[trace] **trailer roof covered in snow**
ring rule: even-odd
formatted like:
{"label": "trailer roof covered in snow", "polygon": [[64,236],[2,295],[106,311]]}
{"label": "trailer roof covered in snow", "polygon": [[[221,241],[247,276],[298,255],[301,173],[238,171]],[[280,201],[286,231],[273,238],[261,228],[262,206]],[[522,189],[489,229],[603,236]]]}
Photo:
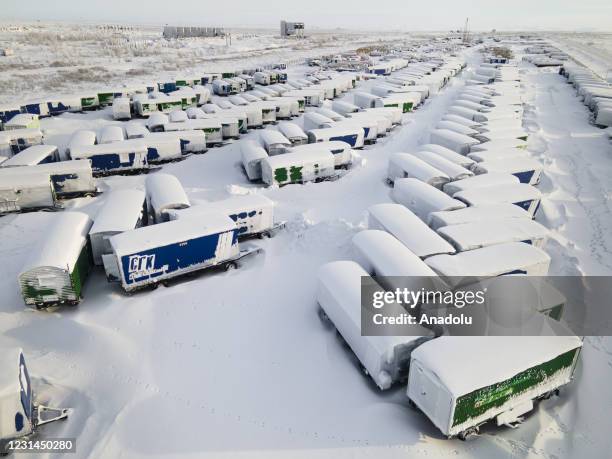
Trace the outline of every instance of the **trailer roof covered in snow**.
{"label": "trailer roof covered in snow", "polygon": [[270,164],[272,170],[283,167],[288,167],[305,161],[312,162],[318,160],[322,161],[323,164],[331,159],[332,163],[334,160],[332,153],[325,149],[315,149],[302,151],[295,149],[283,154],[274,156],[267,157],[265,160]]}
{"label": "trailer roof covered in snow", "polygon": [[144,191],[133,189],[120,189],[112,192],[108,195],[101,208],[96,215],[93,226],[91,227],[90,234],[102,233],[110,231],[122,232],[134,229],[143,209],[143,204],[145,199],[145,195]]}
{"label": "trailer roof covered in snow", "polygon": [[520,182],[518,178],[512,174],[506,173],[493,172],[493,173],[478,175],[449,183],[444,185],[444,192],[452,196],[456,193],[467,190],[495,186],[499,186],[507,184],[517,184]]}
{"label": "trailer roof covered in snow", "polygon": [[297,138],[307,140],[308,138],[304,131],[296,124],[291,122],[284,121],[278,124],[278,129],[286,138],[291,139]]}
{"label": "trailer roof covered in snow", "polygon": [[270,129],[266,129],[260,132],[260,138],[262,142],[266,147],[271,145],[278,144],[285,145],[290,148],[291,143],[281,132],[274,130]]}
{"label": "trailer roof covered in snow", "polygon": [[205,219],[201,218],[186,218],[138,228],[112,236],[109,240],[115,252],[118,257],[171,244],[172,242],[192,240],[207,234],[236,230],[236,225],[231,218],[224,214],[216,212],[210,212]]}
{"label": "trailer roof covered in snow", "polygon": [[476,162],[470,158],[460,154],[446,147],[436,144],[425,144],[418,147],[420,151],[429,151],[434,153],[462,167],[469,168]]}
{"label": "trailer roof covered in snow", "polygon": [[236,195],[220,200],[200,203],[191,207],[183,209],[170,211],[181,218],[188,216],[199,216],[213,212],[221,213],[234,212],[238,212],[244,209],[270,209],[274,207],[274,201],[261,194],[248,194],[244,195]]}
{"label": "trailer roof covered in snow", "polygon": [[450,179],[448,175],[414,155],[406,153],[393,153],[389,158],[389,165],[388,178],[393,181],[397,178],[412,177],[420,180],[433,186],[441,187],[442,184],[447,183]]}
{"label": "trailer roof covered in snow", "polygon": [[41,130],[37,128],[28,128],[26,129],[17,129],[5,131],[0,131],[0,143],[4,141],[7,142],[18,139],[23,138],[42,138],[43,134]]}
{"label": "trailer roof covered in snow", "polygon": [[100,134],[98,137],[98,142],[101,144],[114,142],[121,141],[125,139],[124,135],[124,131],[122,126],[114,125],[108,125],[101,129]]}
{"label": "trailer roof covered in snow", "polygon": [[12,157],[3,162],[0,167],[29,166],[38,164],[58,150],[56,146],[44,144],[46,145],[34,145],[26,148]]}
{"label": "trailer roof covered in snow", "polygon": [[49,188],[50,192],[52,186],[50,178],[48,174],[33,172],[27,174],[9,173],[9,171],[20,171],[24,169],[30,170],[30,167],[21,167],[17,168],[0,168],[0,176],[3,180],[0,180],[0,189],[14,189],[19,190],[27,188],[33,188],[44,187]]}
{"label": "trailer roof covered in snow", "polygon": [[463,252],[453,255],[438,255],[427,258],[424,262],[441,276],[445,278],[450,285],[456,285],[460,283],[472,283],[474,279],[494,277],[501,275],[519,272],[531,275],[546,275],[550,264],[550,258],[548,254],[540,249],[521,242],[508,242],[510,243],[499,244]]}
{"label": "trailer roof covered in snow", "polygon": [[[559,355],[581,347],[583,342],[577,336],[523,336],[519,339],[511,336],[443,336],[423,344],[412,352],[412,359],[419,361],[429,370],[434,373],[455,398],[481,388],[509,379],[526,369],[531,368],[553,359]],[[465,357],[479,364],[470,371],[465,371]]]}
{"label": "trailer roof covered in snow", "polygon": [[44,266],[53,267],[66,270],[71,273],[77,261],[85,240],[92,225],[92,221],[87,214],[80,212],[71,212],[59,213],[55,215],[53,220],[42,244],[35,250],[31,251],[31,256],[21,269],[21,274],[32,269]]}
{"label": "trailer roof covered in snow", "polygon": [[190,207],[190,202],[179,180],[173,175],[162,173],[157,173],[148,176],[146,180],[146,190],[147,198],[154,209],[161,210],[170,206],[174,208]]}
{"label": "trailer roof covered in snow", "polygon": [[511,218],[507,219],[492,219],[475,222],[465,223],[447,226],[437,229],[438,233],[447,240],[452,243],[455,248],[460,251],[471,250],[500,243],[511,242],[519,242],[530,241],[547,237],[549,233],[548,229],[542,225],[530,219],[520,218]]}
{"label": "trailer roof covered in snow", "polygon": [[87,145],[77,145],[71,148],[70,153],[71,159],[84,158],[90,158],[97,155],[110,154],[116,154],[138,152],[147,152],[147,148],[141,139],[134,139],[132,140],[127,140],[105,144]]}
{"label": "trailer roof covered in snow", "polygon": [[479,131],[458,123],[448,120],[441,120],[436,127],[439,129],[443,129],[448,130],[459,133],[463,135],[472,136],[479,134]]}
{"label": "trailer roof covered in snow", "polygon": [[86,130],[77,130],[72,136],[68,144],[68,151],[75,146],[80,145],[94,145],[96,142],[96,134],[94,131]]}
{"label": "trailer roof covered in snow", "polygon": [[412,155],[444,173],[449,176],[451,181],[464,179],[473,176],[473,172],[438,154],[430,151],[419,151],[412,153]]}
{"label": "trailer roof covered in snow", "polygon": [[478,188],[474,188],[457,192],[453,197],[472,206],[502,202],[522,202],[541,198],[541,192],[536,188],[530,185],[522,183],[515,183]]}
{"label": "trailer roof covered in snow", "polygon": [[421,258],[438,254],[450,254],[455,253],[455,249],[413,213],[408,209],[400,204],[388,203],[384,203],[371,206],[368,208],[369,216],[369,228],[385,230],[395,237],[416,255]]}
{"label": "trailer roof covered in snow", "polygon": [[495,172],[504,172],[513,174],[529,170],[537,171],[543,168],[542,164],[538,161],[528,157],[521,156],[517,157],[508,157],[488,159],[475,165],[474,167],[474,171],[480,174]]}
{"label": "trailer roof covered in snow", "polygon": [[396,179],[392,193],[393,199],[397,202],[405,206],[426,222],[430,213],[435,211],[461,209],[467,206],[464,203],[452,198],[438,189],[417,179],[412,178]]}
{"label": "trailer roof covered in snow", "polygon": [[440,140],[454,144],[464,146],[462,145],[470,146],[477,145],[481,142],[478,140],[463,134],[446,129],[435,129],[431,131],[431,139],[432,143],[441,143]]}
{"label": "trailer roof covered in snow", "polygon": [[531,215],[526,211],[518,206],[510,203],[496,203],[487,205],[472,207],[449,211],[444,211],[434,212],[430,214],[430,226],[435,229],[445,226],[484,221],[490,220],[516,218],[531,219]]}

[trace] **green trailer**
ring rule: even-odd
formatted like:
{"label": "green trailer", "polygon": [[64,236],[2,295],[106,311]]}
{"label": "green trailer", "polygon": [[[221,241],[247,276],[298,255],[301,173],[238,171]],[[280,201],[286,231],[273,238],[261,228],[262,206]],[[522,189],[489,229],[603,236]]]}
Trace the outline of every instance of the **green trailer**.
{"label": "green trailer", "polygon": [[100,105],[97,93],[96,95],[91,95],[81,96],[80,100],[81,104],[81,108],[84,110],[94,110],[99,108],[101,106]]}
{"label": "green trailer", "polygon": [[43,245],[38,249],[33,251],[33,255],[19,274],[18,279],[23,298],[26,305],[40,308],[63,304],[77,305],[82,297],[83,287],[93,264],[88,236],[93,221],[85,214],[80,212],[64,212],[55,216],[54,221],[45,235]]}
{"label": "green trailer", "polygon": [[[458,436],[461,440],[478,433],[480,426],[494,419],[498,425],[510,426],[522,422],[522,416],[533,409],[535,401],[558,394],[559,388],[571,381],[583,342],[577,336],[443,336],[423,344],[412,353],[410,367],[407,394],[411,402],[424,412],[438,429],[448,437]],[[551,320],[551,329],[558,332],[561,326]]]}

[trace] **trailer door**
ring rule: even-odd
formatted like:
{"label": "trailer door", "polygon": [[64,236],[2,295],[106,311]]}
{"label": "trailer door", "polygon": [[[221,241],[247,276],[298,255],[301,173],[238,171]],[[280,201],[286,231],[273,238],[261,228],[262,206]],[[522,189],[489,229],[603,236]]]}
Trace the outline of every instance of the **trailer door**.
{"label": "trailer door", "polygon": [[103,264],[108,280],[113,281],[120,281],[120,274],[117,259],[114,254],[102,254],[102,260]]}

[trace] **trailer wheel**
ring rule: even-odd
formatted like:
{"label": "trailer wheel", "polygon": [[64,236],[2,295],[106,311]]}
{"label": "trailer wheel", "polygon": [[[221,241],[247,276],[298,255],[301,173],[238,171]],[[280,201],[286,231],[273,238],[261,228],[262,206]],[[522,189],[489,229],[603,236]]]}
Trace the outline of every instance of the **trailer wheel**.
{"label": "trailer wheel", "polygon": [[359,364],[360,369],[363,374],[367,377],[370,375],[368,369],[367,371],[366,367],[361,364]]}
{"label": "trailer wheel", "polygon": [[225,269],[226,271],[230,271],[234,270],[238,268],[238,266],[236,262],[230,262],[225,265]]}
{"label": "trailer wheel", "polygon": [[466,441],[471,439],[478,435],[479,431],[479,427],[478,426],[474,426],[467,429],[458,434],[458,438],[463,441]]}
{"label": "trailer wheel", "polygon": [[415,403],[412,399],[408,398],[408,403],[409,407],[413,409],[417,409],[417,405]]}

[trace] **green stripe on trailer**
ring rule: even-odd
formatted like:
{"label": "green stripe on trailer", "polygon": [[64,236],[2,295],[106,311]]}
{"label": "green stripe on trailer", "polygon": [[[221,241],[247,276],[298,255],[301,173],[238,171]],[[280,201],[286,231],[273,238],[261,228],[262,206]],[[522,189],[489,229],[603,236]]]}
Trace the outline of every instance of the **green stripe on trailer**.
{"label": "green stripe on trailer", "polygon": [[403,112],[406,113],[411,111],[413,107],[413,103],[411,102],[404,102],[403,105]]}
{"label": "green stripe on trailer", "polygon": [[231,72],[225,72],[227,73],[222,73],[222,77],[223,79],[227,78],[231,78],[235,77],[235,73]]}
{"label": "green stripe on trailer", "polygon": [[112,92],[108,92],[110,93],[98,93],[98,98],[100,106],[101,105],[111,105],[114,98],[114,93]]}
{"label": "green stripe on trailer", "polygon": [[70,274],[71,281],[73,289],[77,298],[81,298],[83,285],[89,274],[93,263],[89,243],[87,243],[83,248],[73,270]]}
{"label": "green stripe on trailer", "polygon": [[84,108],[94,107],[98,105],[97,102],[97,97],[85,97],[81,98],[81,106]]}
{"label": "green stripe on trailer", "polygon": [[546,362],[526,370],[504,381],[476,390],[457,399],[453,419],[453,426],[462,424],[485,413],[492,408],[500,407],[511,399],[544,382],[559,372],[573,366],[578,355],[579,349],[573,349]]}

